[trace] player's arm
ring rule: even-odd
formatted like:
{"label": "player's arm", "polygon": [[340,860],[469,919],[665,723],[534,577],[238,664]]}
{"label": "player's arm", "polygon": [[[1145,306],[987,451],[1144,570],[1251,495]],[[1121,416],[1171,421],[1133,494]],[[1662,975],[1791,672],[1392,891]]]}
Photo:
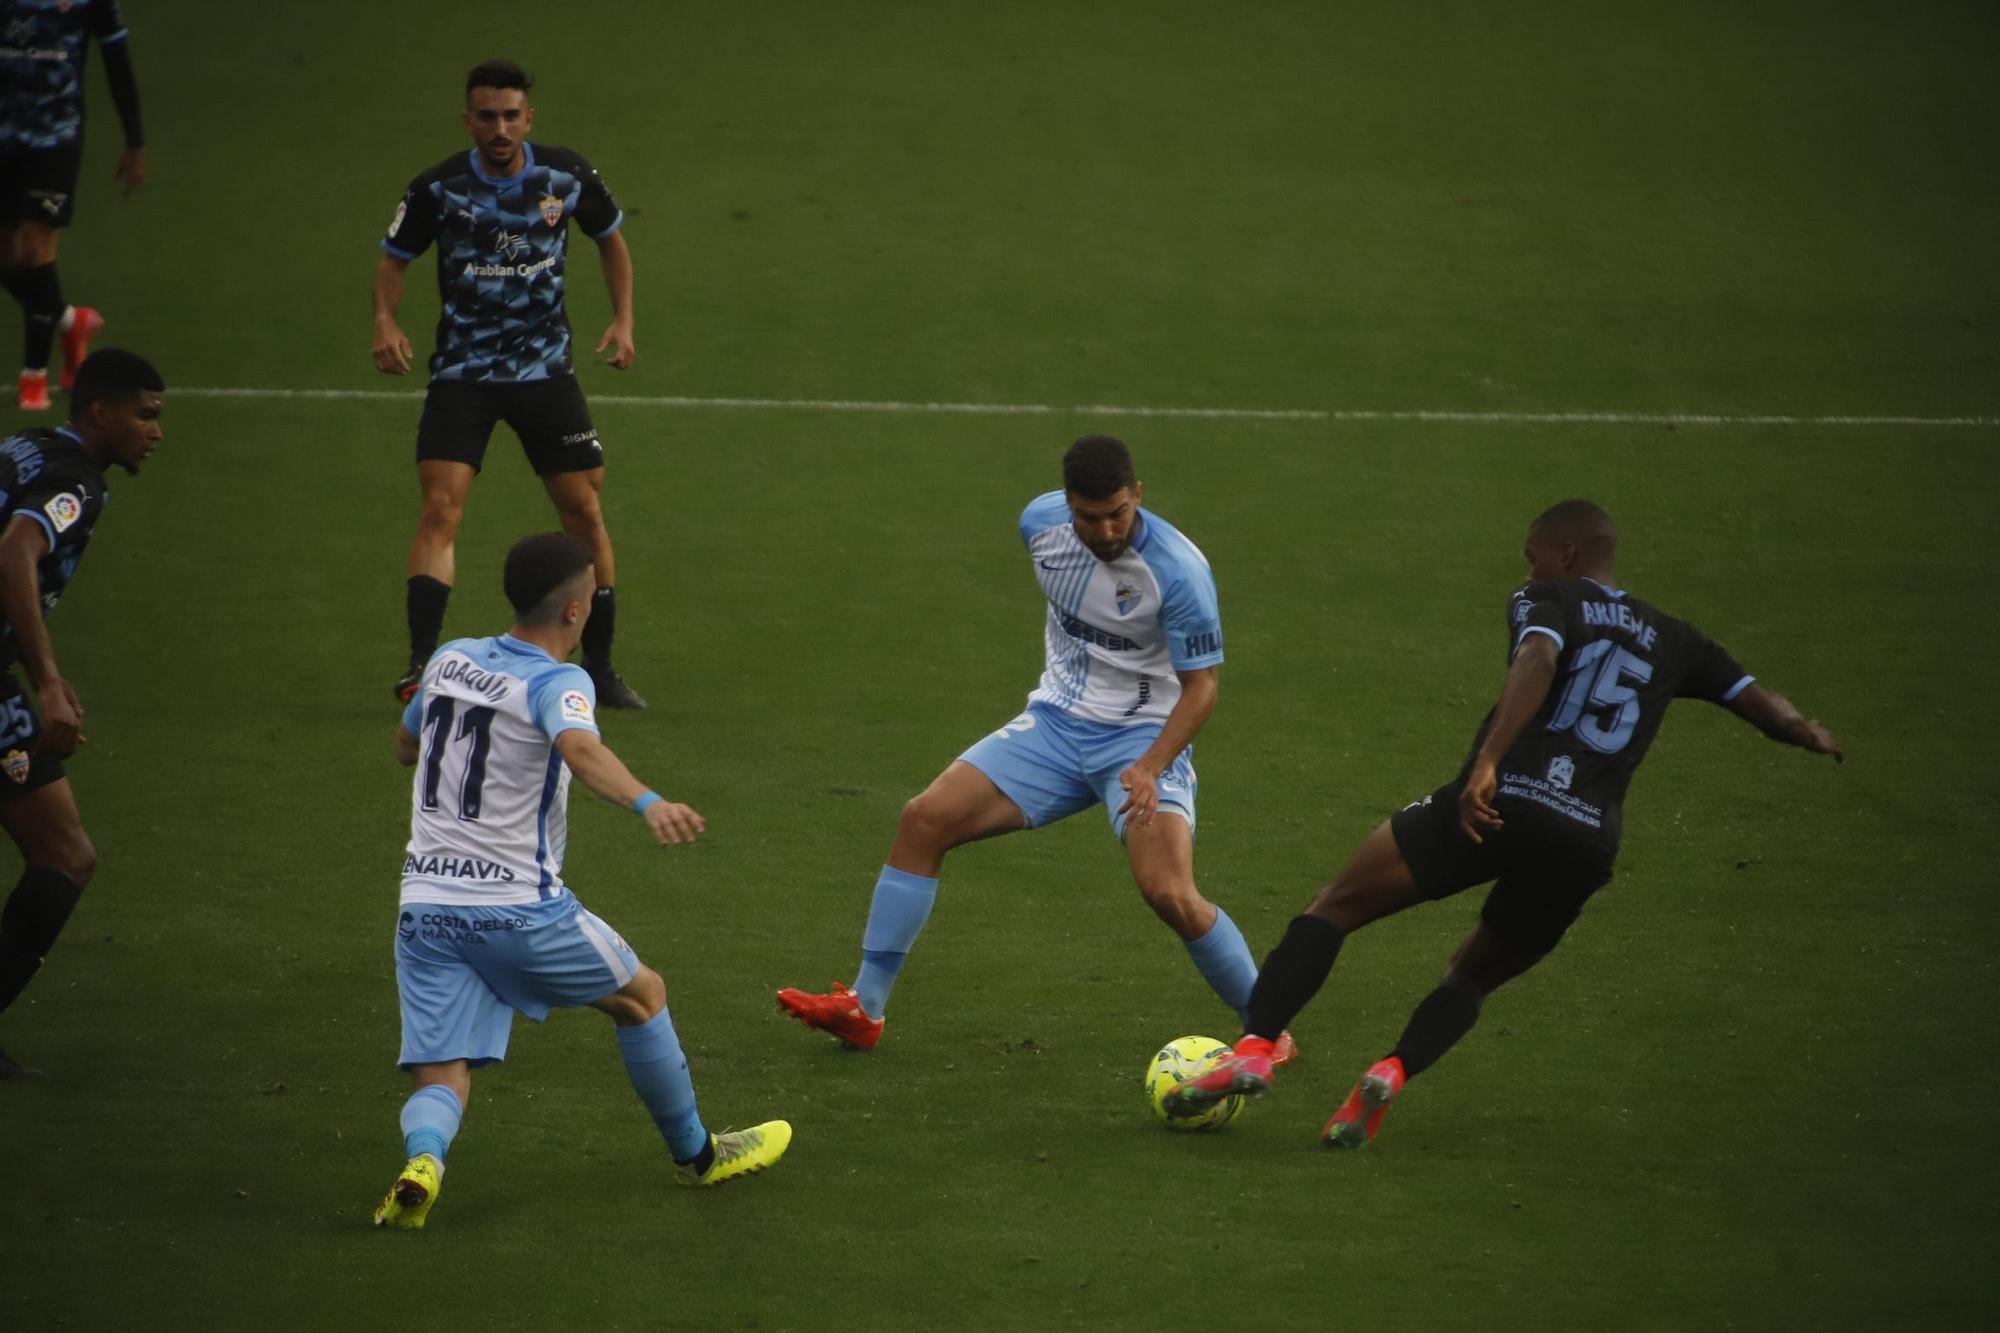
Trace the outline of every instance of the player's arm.
{"label": "player's arm", "polygon": [[596,347],[597,354],[608,364],[619,369],[629,368],[635,357],[633,301],[633,263],[621,229],[596,239],[603,273],[613,308],[613,320]]}
{"label": "player's arm", "polygon": [[1837,763],[1844,762],[1844,752],[1833,734],[1816,719],[1807,718],[1782,694],[1754,682],[1745,686],[1726,702],[1725,706],[1774,740],[1807,749],[1815,753],[1831,755]]}
{"label": "player's arm", "polygon": [[705,820],[687,805],[662,799],[638,780],[593,730],[578,727],[558,732],[554,744],[578,781],[608,801],[640,813],[661,845],[693,841],[705,828]]}
{"label": "player's arm", "polygon": [[1150,822],[1158,807],[1157,780],[1169,765],[1191,743],[1213,713],[1219,694],[1218,668],[1214,666],[1175,672],[1182,688],[1180,696],[1163,723],[1160,734],[1144,754],[1120,774],[1120,783],[1128,793],[1117,813],[1131,812],[1131,822],[1141,828]]}
{"label": "player's arm", "polygon": [[1475,755],[1460,800],[1460,828],[1474,842],[1482,841],[1478,828],[1500,828],[1502,821],[1491,803],[1497,787],[1497,762],[1505,755],[1541,707],[1555,678],[1559,654],[1558,642],[1546,633],[1528,632],[1521,639],[1507,673],[1491,723]]}
{"label": "player's arm", "polygon": [[373,285],[374,338],[372,352],[375,365],[382,373],[405,374],[409,372],[413,348],[396,319],[404,287],[404,277],[410,261],[385,252],[381,257],[375,271]]}
{"label": "player's arm", "polygon": [[416,764],[420,751],[420,738],[407,726],[399,723],[395,739],[395,756],[399,764],[407,767]]}
{"label": "player's arm", "polygon": [[0,613],[4,613],[17,652],[39,696],[44,719],[39,748],[61,759],[71,754],[83,740],[82,727],[83,709],[73,688],[61,676],[42,614],[38,562],[52,549],[48,532],[32,514],[18,512],[0,535]]}
{"label": "player's arm", "polygon": [[128,35],[119,4],[114,0],[102,0],[91,7],[87,20],[101,53],[110,93],[124,132],[125,146],[113,173],[129,194],[142,184],[146,176],[143,129],[140,118],[138,90],[130,54]]}

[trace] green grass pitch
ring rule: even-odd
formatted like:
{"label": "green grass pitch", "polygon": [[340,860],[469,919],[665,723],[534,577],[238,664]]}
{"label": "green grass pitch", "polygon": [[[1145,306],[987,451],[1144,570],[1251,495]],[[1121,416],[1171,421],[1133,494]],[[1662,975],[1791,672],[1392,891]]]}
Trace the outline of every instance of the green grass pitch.
{"label": "green grass pitch", "polygon": [[[129,5],[155,178],[129,202],[109,182],[116,127],[97,72],[87,177],[62,274],[171,379],[165,447],[115,498],[53,633],[92,734],[72,774],[103,867],[52,960],[0,1027],[0,1043],[59,1077],[0,1089],[0,1324],[10,1329],[460,1327],[843,1329],[857,1327],[1967,1327],[1994,1317],[1994,797],[2000,291],[1993,14],[1979,5],[1382,6],[1278,4],[247,5]],[[236,399],[185,389],[397,389],[368,368],[366,289],[376,241],[410,175],[455,148],[462,69],[504,52],[540,76],[538,138],[589,153],[625,206],[640,281],[638,367],[580,370],[611,455],[608,510],[621,561],[621,664],[655,709],[606,726],[634,769],[711,820],[700,847],[659,852],[627,815],[577,794],[568,878],[666,977],[707,1119],[719,1127],[783,1114],[799,1135],[779,1170],[714,1194],[679,1191],[596,1014],[517,1026],[512,1060],[481,1075],[429,1230],[378,1236],[365,1221],[399,1162],[391,929],[409,786],[390,756],[417,399]],[[1038,671],[1040,608],[1012,523],[1087,429],[1130,439],[1152,504],[1201,543],[1216,567],[1228,642],[1221,705],[1201,740],[1200,880],[1263,951],[1374,822],[1450,774],[1501,677],[1499,610],[1529,517],[1570,493],[1600,499],[1624,524],[1623,582],[1699,623],[1843,738],[1845,769],[1770,744],[1715,709],[1678,709],[1632,789],[1621,872],[1550,962],[1491,1001],[1479,1029],[1405,1096],[1369,1154],[1322,1154],[1316,1128],[1440,970],[1479,896],[1413,912],[1359,935],[1298,1031],[1307,1057],[1222,1134],[1170,1135],[1150,1120],[1139,1076],[1162,1040],[1233,1025],[1143,906],[1098,815],[955,853],[877,1052],[855,1057],[780,1017],[771,989],[851,978],[868,891],[903,799],[1018,706]],[[504,432],[470,506],[449,633],[499,628],[498,556],[548,508]],[[606,401],[610,396],[1042,404],[1043,414],[907,414]],[[1469,420],[1081,415],[1077,405],[1493,413]],[[589,243],[577,243],[571,311],[587,344],[607,318]],[[415,266],[404,325],[428,349],[430,257]],[[1988,426],[1812,422],[1855,415],[1988,419]],[[1636,414],[1622,424],[1533,421],[1570,411]]]}

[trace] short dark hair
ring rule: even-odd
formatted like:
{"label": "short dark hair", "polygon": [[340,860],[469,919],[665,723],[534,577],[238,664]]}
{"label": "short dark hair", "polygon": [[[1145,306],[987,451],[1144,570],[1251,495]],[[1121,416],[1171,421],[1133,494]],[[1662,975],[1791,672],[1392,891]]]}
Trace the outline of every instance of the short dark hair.
{"label": "short dark hair", "polygon": [[1594,502],[1584,499],[1569,499],[1551,506],[1533,521],[1530,532],[1547,541],[1559,544],[1573,544],[1590,560],[1607,563],[1614,557],[1617,543],[1617,527],[1608,512]]}
{"label": "short dark hair", "polygon": [[533,534],[517,541],[507,554],[503,582],[506,595],[521,624],[546,625],[555,622],[563,605],[558,596],[562,589],[592,565],[592,551],[579,540],[562,531]]}
{"label": "short dark hair", "polygon": [[488,60],[475,65],[467,74],[465,91],[468,96],[475,88],[516,89],[526,93],[533,87],[532,77],[516,62],[505,60]]}
{"label": "short dark hair", "polygon": [[1104,434],[1081,437],[1070,446],[1062,461],[1065,490],[1089,500],[1101,500],[1109,497],[1122,488],[1131,488],[1135,483],[1135,472],[1129,451],[1122,441]]}
{"label": "short dark hair", "polygon": [[165,386],[160,373],[148,360],[134,352],[118,348],[102,348],[88,356],[78,369],[71,395],[70,412],[73,419],[82,419],[98,401],[118,401],[146,392],[164,392]]}

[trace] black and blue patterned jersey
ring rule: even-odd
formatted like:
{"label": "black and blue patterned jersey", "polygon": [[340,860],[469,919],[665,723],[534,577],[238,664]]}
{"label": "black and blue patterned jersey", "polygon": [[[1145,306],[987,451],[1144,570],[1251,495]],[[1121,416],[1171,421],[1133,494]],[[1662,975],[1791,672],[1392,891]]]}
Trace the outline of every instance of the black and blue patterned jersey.
{"label": "black and blue patterned jersey", "polygon": [[[1507,618],[1509,660],[1529,636],[1546,635],[1558,648],[1557,676],[1541,707],[1499,763],[1497,796],[1529,801],[1570,818],[1600,840],[1615,846],[1620,831],[1622,801],[1631,777],[1648,750],[1673,699],[1679,696],[1726,704],[1753,681],[1724,649],[1695,627],[1631,595],[1584,577],[1531,580],[1509,596]],[[1460,775],[1465,776],[1493,718],[1489,711]]]}
{"label": "black and blue patterned jersey", "polygon": [[127,34],[117,0],[0,0],[0,148],[40,149],[71,145],[81,134],[84,110],[83,79],[89,42],[93,36],[101,46],[123,41]]}
{"label": "black and blue patterned jersey", "polygon": [[523,144],[524,168],[512,177],[489,176],[476,149],[456,154],[416,177],[399,205],[381,248],[394,257],[410,261],[436,242],[441,311],[429,366],[432,379],[515,383],[571,373],[571,336],[563,299],[569,220],[594,240],[602,240],[620,227],[623,215],[597,171],[579,154],[564,148]]}
{"label": "black and blue patterned jersey", "polygon": [[[80,438],[64,427],[30,429],[0,441],[0,532],[22,515],[41,526],[50,546],[37,567],[42,614],[46,619],[71,581],[108,497],[106,478],[85,452]],[[0,669],[16,662],[18,651],[11,626],[0,624]]]}

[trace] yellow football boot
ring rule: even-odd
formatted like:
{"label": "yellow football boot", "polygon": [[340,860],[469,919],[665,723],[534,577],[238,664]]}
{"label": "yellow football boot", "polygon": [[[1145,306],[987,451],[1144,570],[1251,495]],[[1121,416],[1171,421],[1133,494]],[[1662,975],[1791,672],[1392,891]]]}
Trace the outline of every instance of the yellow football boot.
{"label": "yellow football boot", "polygon": [[775,1163],[786,1151],[792,1139],[792,1128],[786,1120],[773,1120],[747,1129],[711,1135],[714,1157],[707,1170],[698,1175],[684,1168],[676,1174],[681,1183],[697,1187],[718,1185],[737,1177],[758,1172]]}
{"label": "yellow football boot", "polygon": [[421,1229],[442,1185],[443,1163],[427,1152],[410,1159],[387,1195],[373,1213],[373,1224],[379,1228]]}

